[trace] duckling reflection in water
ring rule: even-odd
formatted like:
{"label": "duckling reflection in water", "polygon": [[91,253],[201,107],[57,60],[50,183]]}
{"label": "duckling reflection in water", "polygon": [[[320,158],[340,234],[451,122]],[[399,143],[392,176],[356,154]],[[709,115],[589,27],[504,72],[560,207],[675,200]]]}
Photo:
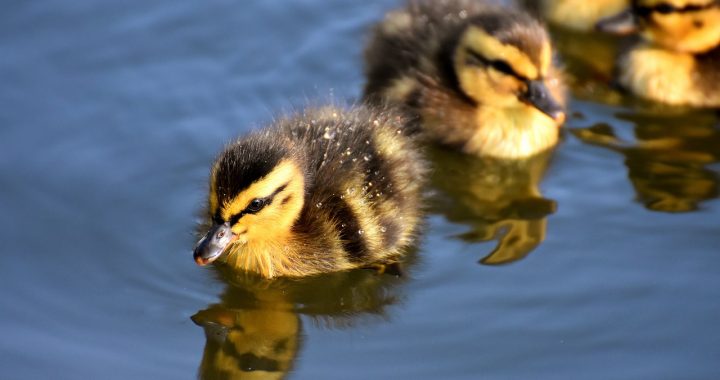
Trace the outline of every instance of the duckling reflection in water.
{"label": "duckling reflection in water", "polygon": [[336,273],[301,279],[277,279],[270,281],[251,275],[240,275],[227,271],[221,274],[229,283],[218,304],[211,305],[192,316],[192,320],[205,330],[206,342],[199,370],[200,379],[283,379],[292,371],[303,343],[301,314],[318,326],[336,329],[351,328],[357,324],[377,318],[385,318],[386,308],[400,301],[399,286],[405,279],[386,275],[379,275],[370,271],[356,271]]}
{"label": "duckling reflection in water", "polygon": [[638,198],[649,210],[667,212],[686,212],[698,209],[700,203],[717,198],[719,194],[720,175],[707,166],[720,162],[720,127],[715,116],[709,113],[695,113],[676,116],[658,115],[647,116],[641,115],[620,115],[620,117],[635,122],[635,142],[625,141],[617,137],[612,127],[606,124],[601,124],[583,129],[573,129],[573,133],[584,142],[610,149],[624,155],[629,178],[635,189]]}
{"label": "duckling reflection in water", "polygon": [[674,105],[687,105],[697,107],[720,107],[720,20],[720,0],[633,0],[631,8],[622,13],[602,21],[597,25],[600,30],[617,33],[627,33],[637,30],[645,41],[636,45],[632,49],[621,55],[618,61],[619,83],[636,95],[651,100]]}
{"label": "duckling reflection in water", "polygon": [[480,261],[484,264],[503,264],[522,259],[540,245],[545,238],[547,224],[546,217],[556,211],[556,203],[552,200],[544,198],[539,189],[539,184],[543,177],[551,157],[551,151],[525,160],[503,160],[490,157],[479,157],[461,154],[435,147],[429,150],[433,163],[443,170],[433,171],[432,183],[439,192],[432,201],[433,211],[443,214],[448,220],[469,225],[472,230],[460,236],[464,240],[472,242],[498,240],[497,245],[491,253]]}
{"label": "duckling reflection in water", "polygon": [[[223,303],[214,305],[195,314],[192,319],[196,324],[204,328],[207,340],[199,371],[201,379],[232,379],[237,378],[282,379],[292,368],[301,344],[300,318],[282,298],[280,294],[267,294],[257,308],[238,308],[230,302],[239,296],[228,296],[226,292]],[[278,299],[276,303],[272,302],[274,298]]]}
{"label": "duckling reflection in water", "polygon": [[426,165],[412,138],[403,133],[404,119],[390,110],[362,107],[345,110],[330,107],[307,111],[300,115],[276,121],[268,128],[248,135],[230,144],[218,157],[211,169],[207,219],[210,229],[195,248],[194,257],[199,265],[215,262],[242,271],[254,272],[268,278],[281,276],[298,277],[373,266],[381,268],[395,264],[415,240],[422,217],[421,194]]}
{"label": "duckling reflection in water", "polygon": [[419,128],[425,138],[454,148],[466,153],[505,158],[524,158],[549,149],[558,142],[560,126],[565,119],[563,85],[553,61],[553,50],[546,30],[528,14],[519,10],[496,6],[481,0],[409,0],[405,8],[388,13],[384,20],[374,29],[365,53],[367,83],[364,90],[364,99],[371,104],[392,104],[400,106],[420,121]]}

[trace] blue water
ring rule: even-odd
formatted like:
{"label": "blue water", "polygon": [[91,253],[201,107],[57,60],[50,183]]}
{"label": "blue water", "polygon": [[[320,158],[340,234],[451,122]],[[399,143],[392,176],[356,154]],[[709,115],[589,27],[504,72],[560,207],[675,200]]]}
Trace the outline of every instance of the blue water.
{"label": "blue water", "polygon": [[[250,284],[228,285],[211,270],[197,267],[191,257],[198,212],[204,200],[209,164],[227,140],[263,124],[279,113],[329,99],[356,100],[362,87],[362,48],[367,29],[397,2],[303,1],[117,2],[5,2],[0,9],[0,228],[3,245],[0,271],[0,376],[4,379],[50,378],[167,379],[195,378],[214,338],[212,327],[224,320],[219,342],[259,347],[274,333],[285,336],[295,350],[288,360],[292,367],[275,373],[295,379],[342,378],[638,379],[716,379],[720,375],[720,204],[717,200],[720,175],[720,128],[714,112],[667,109],[631,100],[577,79],[564,141],[531,185],[513,185],[524,169],[502,169],[511,182],[489,190],[484,170],[464,171],[453,155],[440,151],[438,161],[470,179],[467,188],[435,189],[426,233],[403,279],[366,273],[344,274],[274,290],[257,290]],[[494,251],[503,235],[526,228],[532,244],[516,252],[502,246],[499,253],[509,265],[480,265],[477,261]],[[667,149],[643,149],[642,140],[669,139],[678,143]],[[235,339],[231,319],[262,333]],[[626,144],[596,143],[609,129]],[[588,69],[580,64],[568,65],[577,75]],[[533,199],[515,207],[516,197]]]}

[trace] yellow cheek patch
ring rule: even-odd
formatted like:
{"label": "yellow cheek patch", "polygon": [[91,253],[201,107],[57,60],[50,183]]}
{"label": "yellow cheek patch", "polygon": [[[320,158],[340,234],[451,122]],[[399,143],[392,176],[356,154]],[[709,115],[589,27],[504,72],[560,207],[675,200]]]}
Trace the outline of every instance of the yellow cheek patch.
{"label": "yellow cheek patch", "polygon": [[643,35],[646,39],[673,50],[699,53],[712,49],[720,43],[720,9],[718,6],[695,12],[682,12],[663,14],[656,12],[652,14],[652,22],[645,27]]}
{"label": "yellow cheek patch", "polygon": [[[466,32],[463,37],[460,45],[473,50],[480,54],[488,60],[497,60],[506,62],[518,74],[527,78],[532,79],[538,78],[540,74],[537,68],[532,62],[529,57],[515,46],[503,44],[502,42],[476,27],[470,27]],[[545,54],[545,49],[543,49],[543,57]],[[549,55],[547,59],[549,63]],[[549,45],[547,50],[549,51]]]}
{"label": "yellow cheek patch", "polygon": [[[290,161],[286,160],[280,162],[269,174],[255,182],[244,191],[237,195],[223,207],[221,215],[224,220],[228,220],[234,215],[238,214],[244,210],[254,198],[263,198],[271,195],[280,187],[290,182],[291,180],[303,177],[297,166]],[[296,185],[302,186],[302,183]]]}
{"label": "yellow cheek patch", "polygon": [[551,46],[549,42],[545,42],[542,47],[540,58],[540,77],[546,77],[550,69],[552,62],[552,50]]}

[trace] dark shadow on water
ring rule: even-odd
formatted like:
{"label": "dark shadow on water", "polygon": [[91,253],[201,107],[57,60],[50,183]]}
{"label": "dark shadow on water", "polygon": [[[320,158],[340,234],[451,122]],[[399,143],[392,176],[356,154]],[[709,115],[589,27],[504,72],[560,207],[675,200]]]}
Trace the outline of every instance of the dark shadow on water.
{"label": "dark shadow on water", "polygon": [[666,212],[686,212],[699,210],[701,203],[718,198],[720,176],[717,171],[711,169],[710,165],[720,162],[720,124],[715,114],[705,111],[678,111],[670,113],[622,113],[616,115],[618,119],[633,123],[634,141],[628,141],[617,136],[615,127],[602,123],[585,128],[575,129],[571,132],[583,142],[612,150],[623,155],[625,165],[628,170],[628,177],[635,190],[638,199],[648,210]]}
{"label": "dark shadow on water", "polygon": [[547,225],[547,217],[556,211],[556,201],[543,197],[539,189],[539,184],[543,177],[551,157],[551,152],[540,154],[525,160],[501,160],[492,158],[471,156],[435,147],[429,147],[428,153],[435,167],[432,177],[432,184],[435,191],[431,199],[432,211],[442,215],[450,221],[468,226],[469,230],[457,237],[468,242],[498,241],[496,247],[480,261],[482,264],[493,265],[510,263],[522,259],[539,246],[545,238]]}
{"label": "dark shadow on water", "polygon": [[[250,274],[232,272],[219,268],[217,272],[227,286],[218,303],[210,305],[191,317],[193,322],[205,330],[206,343],[199,369],[199,379],[284,379],[292,370],[299,356],[305,337],[303,331],[301,316],[320,328],[347,329],[365,323],[388,320],[388,307],[402,302],[401,284],[409,278],[407,274],[401,277],[378,273],[372,270],[358,270],[324,275],[301,279],[286,279],[266,280]],[[404,265],[411,265],[416,255],[412,253]]]}

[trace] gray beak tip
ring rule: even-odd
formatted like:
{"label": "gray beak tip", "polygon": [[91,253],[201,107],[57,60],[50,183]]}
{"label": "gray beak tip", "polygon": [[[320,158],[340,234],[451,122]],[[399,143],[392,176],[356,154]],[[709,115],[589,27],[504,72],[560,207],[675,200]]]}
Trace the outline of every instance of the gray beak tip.
{"label": "gray beak tip", "polygon": [[601,19],[595,26],[595,29],[600,32],[619,35],[626,35],[634,33],[637,31],[637,25],[635,17],[631,9],[628,9],[618,14]]}
{"label": "gray beak tip", "polygon": [[234,235],[229,224],[228,223],[214,225],[203,238],[199,241],[194,250],[193,255],[195,262],[200,266],[208,265],[220,257],[227,247],[234,239]]}

